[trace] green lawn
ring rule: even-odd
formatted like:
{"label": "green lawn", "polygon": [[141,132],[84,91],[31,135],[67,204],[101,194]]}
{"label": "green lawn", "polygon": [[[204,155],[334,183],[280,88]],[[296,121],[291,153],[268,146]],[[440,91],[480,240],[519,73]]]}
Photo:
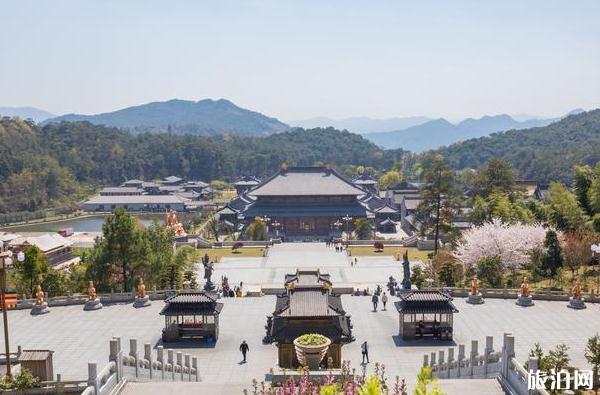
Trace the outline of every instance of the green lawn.
{"label": "green lawn", "polygon": [[425,251],[419,250],[414,247],[391,247],[389,246],[384,248],[381,252],[377,252],[377,250],[372,246],[360,246],[358,247],[350,247],[349,250],[352,256],[396,256],[400,253],[400,260],[402,255],[406,251],[408,251],[409,260],[416,259],[426,262],[428,261],[428,254],[433,252],[431,251]]}
{"label": "green lawn", "polygon": [[212,261],[219,261],[221,257],[262,257],[263,255],[264,248],[254,247],[245,247],[237,249],[235,252],[230,248],[224,247],[226,248],[210,248],[198,249],[199,256],[203,256],[206,254],[208,254]]}

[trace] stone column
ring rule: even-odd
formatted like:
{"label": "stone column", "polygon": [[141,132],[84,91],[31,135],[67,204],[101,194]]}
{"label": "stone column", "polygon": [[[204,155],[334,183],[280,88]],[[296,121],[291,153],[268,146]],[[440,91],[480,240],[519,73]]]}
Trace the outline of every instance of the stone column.
{"label": "stone column", "polygon": [[94,394],[99,394],[99,388],[97,376],[97,366],[96,362],[88,362],[88,386],[92,386],[94,389]]}
{"label": "stone column", "polygon": [[465,358],[465,346],[464,344],[460,344],[459,346],[458,357],[457,366],[458,364],[458,377],[461,377],[462,372],[462,365],[464,364]]}
{"label": "stone column", "polygon": [[145,343],[144,346],[144,359],[148,362],[148,366],[150,379],[154,378],[153,377],[152,357],[151,348],[151,344],[149,343]]}
{"label": "stone column", "polygon": [[199,380],[199,374],[197,361],[197,357],[193,356],[195,357],[192,357],[192,366],[195,371],[195,381],[198,382]]}
{"label": "stone column", "polygon": [[188,377],[187,378],[188,380],[186,381],[191,381],[191,371],[190,358],[190,354],[185,354],[184,359],[186,368],[187,368]]}
{"label": "stone column", "polygon": [[491,354],[493,351],[493,337],[491,336],[486,336],[486,345],[484,351],[483,367],[484,371],[484,377],[487,377],[488,371],[489,358]]}
{"label": "stone column", "polygon": [[174,353],[172,349],[169,349],[167,352],[168,358],[168,362],[171,368],[171,380],[174,381],[175,381],[175,365],[173,357]]}
{"label": "stone column", "polygon": [[477,361],[476,361],[478,354],[478,341],[474,339],[471,343],[470,362],[470,376],[474,376],[474,368],[476,365]]}
{"label": "stone column", "polygon": [[428,362],[428,356],[426,353],[423,357],[423,366],[426,367],[429,365]]}
{"label": "stone column", "polygon": [[448,359],[447,366],[448,364],[447,374],[447,378],[450,378],[452,366],[454,362],[454,348],[450,347],[448,349]]}
{"label": "stone column", "polygon": [[180,380],[183,381],[184,375],[183,362],[182,358],[183,356],[182,352],[178,352],[176,353],[177,361],[177,365],[179,366],[180,370]]}
{"label": "stone column", "polygon": [[163,346],[158,346],[157,349],[157,360],[160,365],[161,373],[161,379],[164,380],[165,372],[164,352],[164,350]]}
{"label": "stone column", "polygon": [[515,356],[514,347],[514,336],[508,333],[505,333],[503,339],[503,344],[501,362],[501,376],[506,379],[508,375],[508,372],[510,368],[511,359]]}
{"label": "stone column", "polygon": [[437,377],[441,376],[443,368],[444,370],[445,368],[445,363],[444,365],[445,359],[445,354],[443,350],[439,350],[438,353],[438,358],[439,372],[439,376]]}

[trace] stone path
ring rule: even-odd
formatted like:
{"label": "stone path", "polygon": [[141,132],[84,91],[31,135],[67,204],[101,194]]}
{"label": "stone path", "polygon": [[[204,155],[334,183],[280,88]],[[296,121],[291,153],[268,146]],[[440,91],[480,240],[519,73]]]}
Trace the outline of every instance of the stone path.
{"label": "stone path", "polygon": [[[268,258],[246,258],[224,257],[215,267],[213,281],[220,281],[221,275],[226,275],[229,279],[231,284],[237,284],[241,281],[248,285],[272,287],[281,287],[286,273],[294,272],[296,268],[318,268],[325,273],[329,273],[335,286],[349,286],[373,289],[378,284],[384,287],[391,274],[399,281],[403,279],[401,263],[394,260],[392,256],[370,257],[358,257],[358,264],[351,267],[349,257],[344,253],[336,253],[334,248],[326,247],[324,243],[285,243],[272,247]],[[198,273],[200,280],[204,274],[201,267]],[[410,263],[421,264],[416,261]]]}

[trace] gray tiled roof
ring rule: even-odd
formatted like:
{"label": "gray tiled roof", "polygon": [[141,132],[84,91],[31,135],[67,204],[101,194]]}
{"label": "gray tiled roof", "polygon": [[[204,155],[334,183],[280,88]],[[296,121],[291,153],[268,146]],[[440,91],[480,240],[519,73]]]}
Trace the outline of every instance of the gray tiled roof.
{"label": "gray tiled roof", "polygon": [[352,195],[357,196],[365,194],[364,191],[345,179],[334,171],[321,167],[299,167],[280,171],[247,193],[256,196],[320,196],[343,195]]}
{"label": "gray tiled roof", "polygon": [[137,195],[115,196],[102,196],[98,195],[91,198],[84,204],[105,204],[103,205],[117,204],[174,204],[187,202],[189,200],[173,195]]}

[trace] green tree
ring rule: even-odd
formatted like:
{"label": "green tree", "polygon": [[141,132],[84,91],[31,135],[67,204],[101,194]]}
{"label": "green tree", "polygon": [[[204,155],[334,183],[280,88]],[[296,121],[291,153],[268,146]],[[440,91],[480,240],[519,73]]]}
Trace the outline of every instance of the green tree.
{"label": "green tree", "polygon": [[175,248],[173,239],[175,231],[155,222],[148,228],[142,232],[142,237],[145,241],[148,247],[147,262],[137,274],[143,277],[147,287],[159,286],[160,274],[163,267],[173,260],[173,256]]}
{"label": "green tree", "polygon": [[552,223],[560,230],[574,230],[584,226],[588,218],[584,211],[581,207],[575,195],[563,185],[559,183],[554,182],[550,184],[550,193],[548,199],[548,205],[549,217]]}
{"label": "green tree", "polygon": [[591,185],[592,185],[593,175],[592,169],[588,166],[575,166],[574,189],[576,196],[580,206],[585,210],[588,215],[593,215],[590,203],[590,198],[589,194]]}
{"label": "green tree", "polygon": [[512,191],[516,175],[514,170],[508,161],[500,159],[491,159],[477,171],[474,183],[478,190],[486,196],[495,191],[505,193]]}
{"label": "green tree", "polygon": [[262,241],[266,240],[267,236],[266,228],[266,224],[264,218],[256,217],[252,223],[248,225],[246,229],[246,233],[249,239],[255,241]]}
{"label": "green tree", "polygon": [[469,219],[474,226],[480,226],[484,223],[489,220],[488,213],[488,207],[487,203],[483,197],[479,195],[474,197],[473,205],[473,209],[469,215]]}
{"label": "green tree", "polygon": [[558,238],[557,233],[553,230],[547,230],[546,237],[544,243],[544,247],[546,248],[546,252],[544,260],[544,268],[548,276],[554,278],[559,270],[563,265],[563,260],[561,247]]}
{"label": "green tree", "polygon": [[597,395],[600,387],[600,335],[597,334],[589,339],[585,350],[585,357],[589,364],[592,366],[594,378],[593,383],[594,381],[596,389],[595,391]]}
{"label": "green tree", "polygon": [[378,179],[380,189],[383,190],[387,189],[390,186],[398,183],[402,181],[402,174],[397,170],[391,170],[387,172],[380,176],[379,181]]}
{"label": "green tree", "polygon": [[590,209],[590,214],[594,213],[595,214],[600,214],[600,162],[598,162],[594,168],[592,180],[589,187],[588,193],[588,197]]}
{"label": "green tree", "polygon": [[421,222],[425,224],[427,228],[433,228],[434,240],[434,255],[437,254],[440,232],[442,230],[449,230],[455,210],[458,205],[457,201],[459,193],[456,187],[453,171],[447,166],[442,157],[438,155],[434,159],[429,170],[424,175],[426,185],[421,189],[421,196],[422,200],[418,209]]}
{"label": "green tree", "polygon": [[134,216],[123,209],[117,209],[112,215],[107,218],[103,226],[103,239],[96,243],[89,268],[89,278],[97,282],[97,289],[108,290],[119,284],[123,292],[129,292],[133,284],[134,271],[138,271],[144,274],[149,252],[149,244],[143,233],[143,229]]}
{"label": "green tree", "polygon": [[41,284],[43,290],[48,293],[49,297],[59,296],[67,294],[69,288],[68,285],[68,276],[64,273],[60,271],[55,270],[51,270],[43,276],[43,280]]}
{"label": "green tree", "polygon": [[372,238],[372,233],[371,226],[368,220],[364,218],[359,218],[354,221],[354,232],[358,240],[368,240]]}
{"label": "green tree", "polygon": [[499,288],[502,284],[502,275],[503,269],[501,261],[499,257],[489,257],[481,260],[478,264],[477,271],[477,275],[480,280],[485,284],[491,287]]}
{"label": "green tree", "polygon": [[44,275],[49,272],[50,268],[47,256],[36,246],[26,246],[23,251],[25,255],[25,260],[22,262],[15,261],[15,266],[18,282],[17,287],[19,291],[28,295],[33,295],[35,292],[35,287],[42,282]]}
{"label": "green tree", "polygon": [[195,251],[193,247],[189,246],[184,246],[177,249],[175,253],[171,255],[170,259],[166,261],[162,268],[160,274],[162,288],[175,289],[181,289],[183,284],[185,272],[190,269],[195,257]]}
{"label": "green tree", "polygon": [[419,288],[421,288],[425,282],[426,276],[421,266],[416,265],[412,267],[412,271],[410,277],[411,283],[415,285]]}

